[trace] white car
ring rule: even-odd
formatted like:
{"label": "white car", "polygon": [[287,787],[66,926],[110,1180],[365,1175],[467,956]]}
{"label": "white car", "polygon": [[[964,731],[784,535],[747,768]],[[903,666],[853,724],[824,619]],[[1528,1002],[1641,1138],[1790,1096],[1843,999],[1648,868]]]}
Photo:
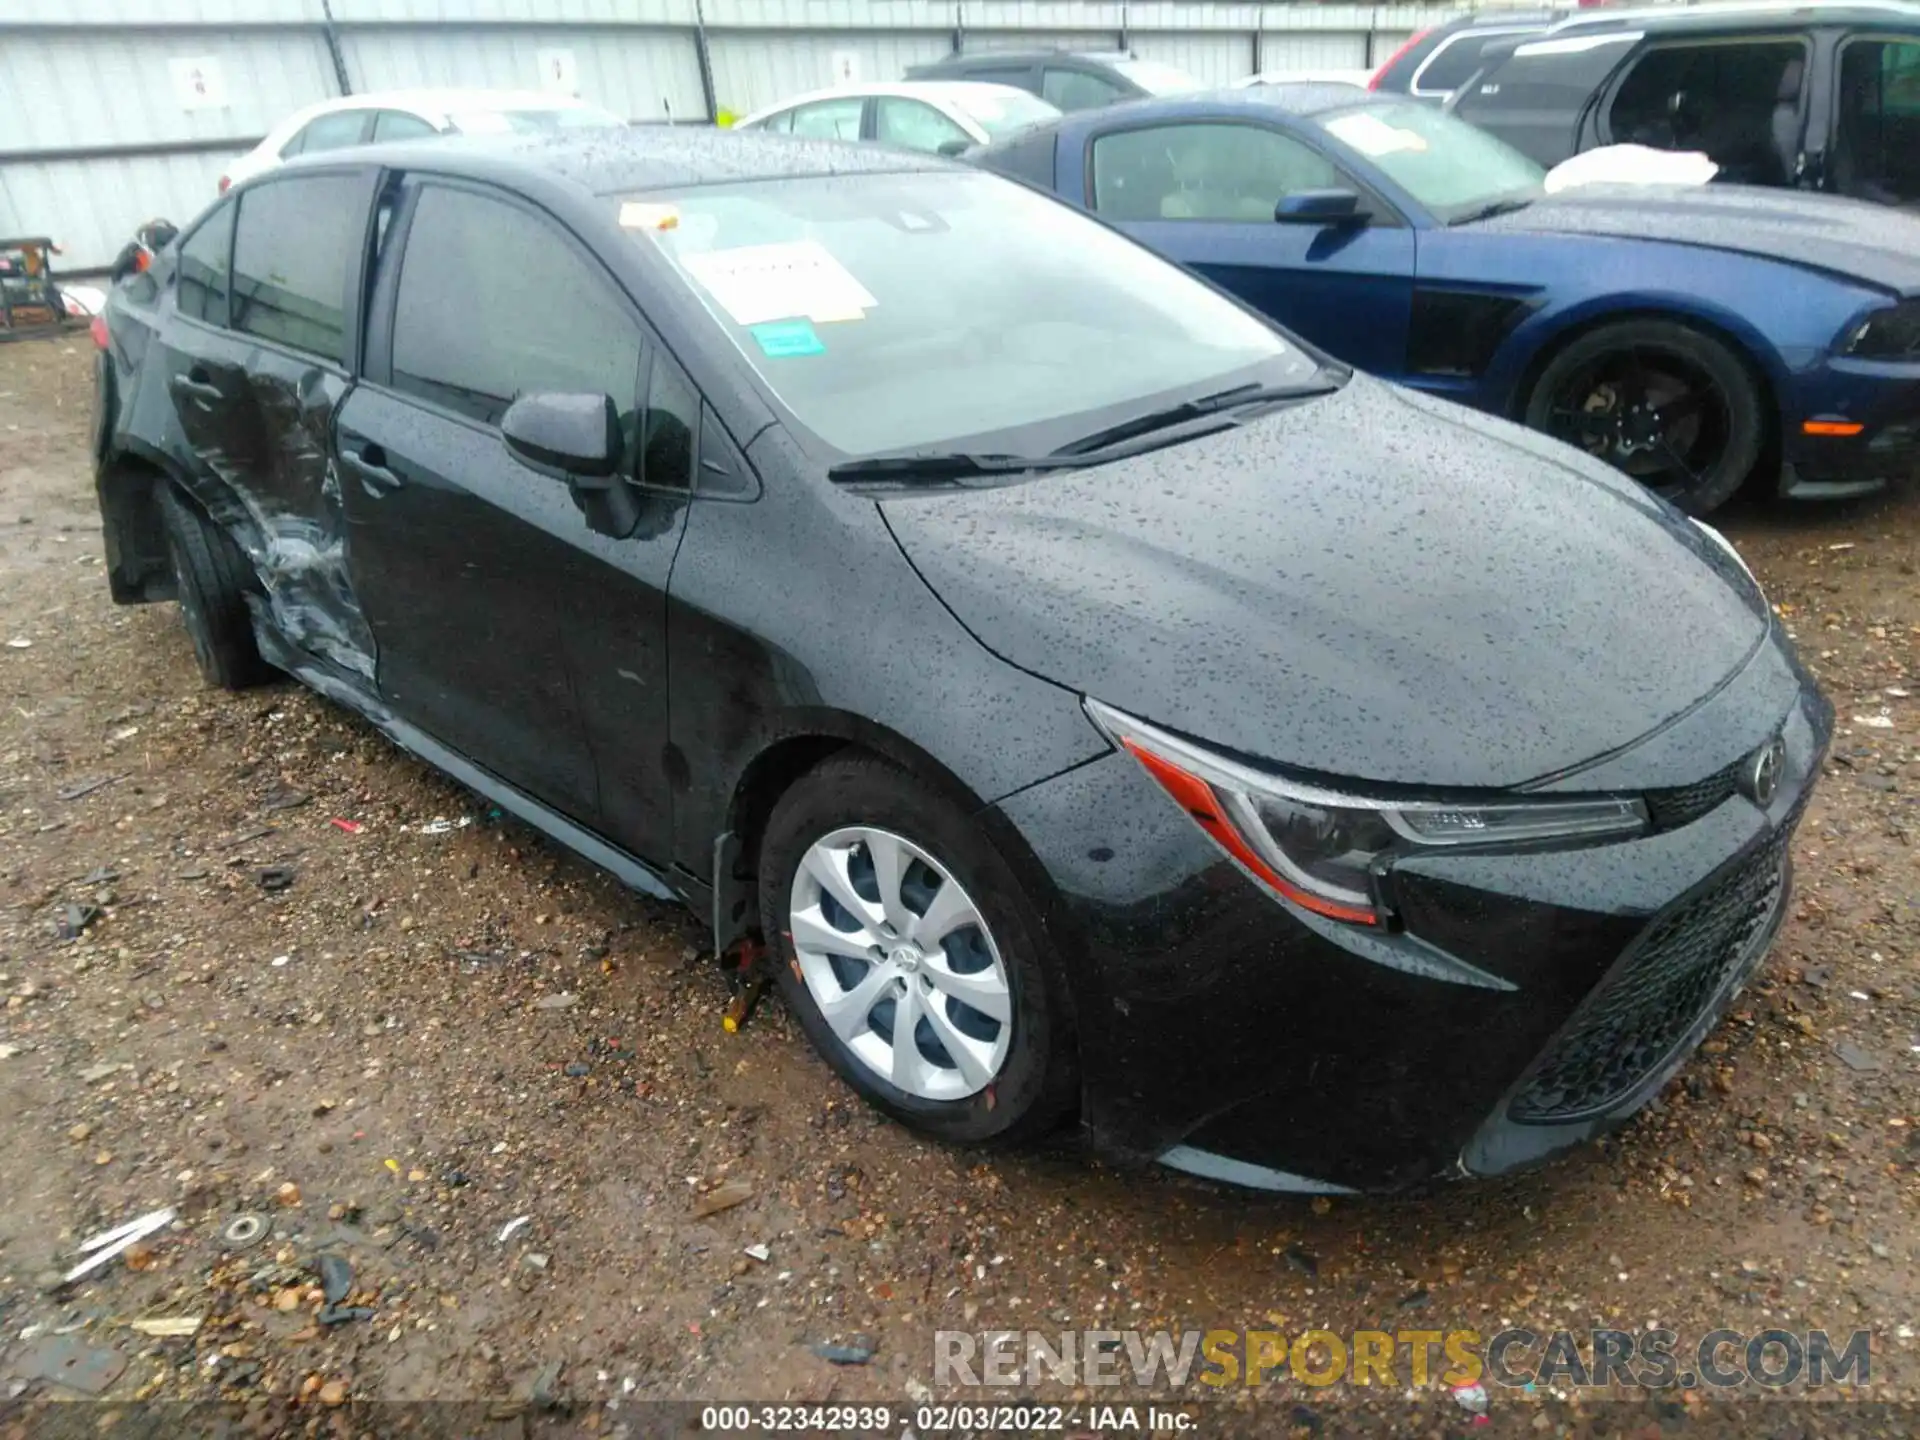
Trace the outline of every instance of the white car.
{"label": "white car", "polygon": [[1061,112],[1045,100],[1013,86],[964,81],[903,81],[846,86],[804,94],[737,121],[735,129],[763,130],[817,138],[875,142],[923,152],[952,154],[976,144],[984,144],[1026,126],[1058,117]]}
{"label": "white car", "polygon": [[1304,69],[1291,71],[1268,71],[1253,75],[1236,82],[1236,88],[1269,85],[1307,83],[1340,85],[1366,91],[1374,72],[1363,69]]}
{"label": "white car", "polygon": [[351,95],[314,104],[284,117],[255,148],[238,159],[219,180],[220,192],[293,156],[365,144],[451,133],[496,133],[624,126],[626,122],[613,113],[574,98],[535,91],[480,89],[420,89]]}

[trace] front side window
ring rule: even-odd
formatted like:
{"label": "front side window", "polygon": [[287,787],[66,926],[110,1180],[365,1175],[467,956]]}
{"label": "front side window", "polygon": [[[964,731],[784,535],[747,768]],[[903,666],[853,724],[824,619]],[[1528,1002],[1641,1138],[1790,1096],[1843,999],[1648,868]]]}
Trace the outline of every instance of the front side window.
{"label": "front side window", "polygon": [[352,174],[287,177],[249,187],[240,197],[234,244],[230,327],[337,364],[345,364],[345,310],[348,273],[363,236],[365,182]]}
{"label": "front side window", "polygon": [[310,154],[357,145],[362,141],[367,126],[368,112],[360,108],[330,112],[318,117],[305,126],[281,153],[283,158],[298,154]]}
{"label": "front side window", "polygon": [[716,184],[632,198],[635,243],[657,246],[803,432],[845,456],[960,444],[1003,453],[1043,453],[1091,431],[1102,417],[1169,393],[1185,398],[1242,383],[1299,383],[1316,377],[1320,366],[1271,326],[1160,258],[1076,210],[994,175],[905,172]]}
{"label": "front side window", "polygon": [[1043,98],[1063,112],[1097,108],[1128,98],[1127,93],[1119,86],[1097,75],[1076,69],[1049,67],[1043,71],[1041,94]]}
{"label": "front side window", "polygon": [[1228,123],[1196,123],[1117,132],[1096,138],[1093,149],[1094,209],[1120,221],[1163,220],[1232,221],[1273,224],[1277,201],[1293,192],[1339,186],[1342,179],[1331,162],[1300,140],[1262,127]]}
{"label": "front side window", "polygon": [[225,202],[212,211],[181,244],[177,270],[177,308],[183,315],[218,325],[225,325],[233,211],[232,202]]}
{"label": "front side window", "polygon": [[[1705,152],[1721,169],[1721,178],[1746,183],[1785,184],[1799,145],[1799,119],[1806,72],[1806,46],[1800,39],[1766,39],[1656,46],[1637,60],[1618,88],[1607,114],[1612,140],[1662,149]],[[1791,136],[1776,121],[1791,118]]]}
{"label": "front side window", "polygon": [[1490,207],[1523,205],[1542,195],[1545,173],[1538,164],[1489,134],[1447,114],[1416,102],[1359,105],[1313,117],[1328,134],[1371,163],[1442,222],[1452,222],[1485,212]]}
{"label": "front side window", "polygon": [[553,226],[510,203],[466,190],[430,185],[421,190],[406,241],[393,321],[392,380],[394,388],[485,423],[496,425],[512,401],[525,393],[554,392],[611,395],[621,415],[622,433],[633,436],[643,339],[610,281],[594,271]]}
{"label": "front side window", "polygon": [[856,141],[860,138],[861,118],[865,102],[863,98],[855,96],[816,102],[798,107],[791,113],[791,134],[808,137]]}
{"label": "front side window", "polygon": [[882,143],[927,153],[938,153],[942,146],[955,142],[964,146],[972,143],[972,137],[956,123],[923,101],[888,96],[878,99],[876,114],[876,139]]}
{"label": "front side window", "polygon": [[439,133],[433,125],[418,116],[405,112],[383,109],[376,114],[372,136],[373,143],[431,137]]}

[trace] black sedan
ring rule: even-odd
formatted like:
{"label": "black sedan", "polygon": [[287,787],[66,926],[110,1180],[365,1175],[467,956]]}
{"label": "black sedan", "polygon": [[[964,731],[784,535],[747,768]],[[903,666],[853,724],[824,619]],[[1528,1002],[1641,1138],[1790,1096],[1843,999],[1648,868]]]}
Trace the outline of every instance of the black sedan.
{"label": "black sedan", "polygon": [[1097,222],[999,177],[901,154],[767,137],[642,132],[379,147],[294,163],[239,186],[111,295],[102,358],[97,473],[115,599],[178,600],[206,678],[235,687],[279,669],[363,714],[397,742],[640,888],[710,913],[718,949],[765,935],[784,997],[831,1066],[881,1110],[954,1142],[1015,1140],[1077,1115],[1107,1151],[1258,1186],[1314,1190],[1378,1187],[1526,1163],[1633,1112],[1680,1063],[1764,954],[1785,909],[1788,851],[1832,718],[1731,548],[1608,468],[1538,435],[1358,376]]}

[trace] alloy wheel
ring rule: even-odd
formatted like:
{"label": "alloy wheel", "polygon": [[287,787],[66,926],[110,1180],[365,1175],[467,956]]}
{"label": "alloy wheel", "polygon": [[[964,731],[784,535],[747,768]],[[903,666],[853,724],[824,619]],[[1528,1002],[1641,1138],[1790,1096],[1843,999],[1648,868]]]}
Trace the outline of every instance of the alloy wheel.
{"label": "alloy wheel", "polygon": [[788,925],[799,975],[830,1029],[862,1065],[902,1092],[925,1101],[957,1101],[974,1095],[994,1081],[1005,1064],[1012,1034],[1013,1000],[1007,969],[978,906],[952,873],[924,848],[893,832],[869,827],[847,827],[830,832],[806,848],[791,884]]}
{"label": "alloy wheel", "polygon": [[1713,377],[1694,359],[1660,347],[1637,345],[1600,355],[1566,377],[1552,397],[1545,429],[1619,469],[1664,498],[1673,499],[1700,486],[1724,457],[1732,436],[1732,407]]}

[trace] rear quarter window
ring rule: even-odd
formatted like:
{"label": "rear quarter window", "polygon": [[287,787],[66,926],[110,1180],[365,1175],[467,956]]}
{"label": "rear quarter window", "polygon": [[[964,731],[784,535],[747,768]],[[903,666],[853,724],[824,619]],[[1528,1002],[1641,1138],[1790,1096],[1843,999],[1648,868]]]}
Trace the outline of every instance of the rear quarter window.
{"label": "rear quarter window", "polygon": [[180,313],[195,319],[218,325],[226,324],[227,292],[230,263],[233,204],[226,201],[212,211],[181,244],[176,278],[176,307]]}

